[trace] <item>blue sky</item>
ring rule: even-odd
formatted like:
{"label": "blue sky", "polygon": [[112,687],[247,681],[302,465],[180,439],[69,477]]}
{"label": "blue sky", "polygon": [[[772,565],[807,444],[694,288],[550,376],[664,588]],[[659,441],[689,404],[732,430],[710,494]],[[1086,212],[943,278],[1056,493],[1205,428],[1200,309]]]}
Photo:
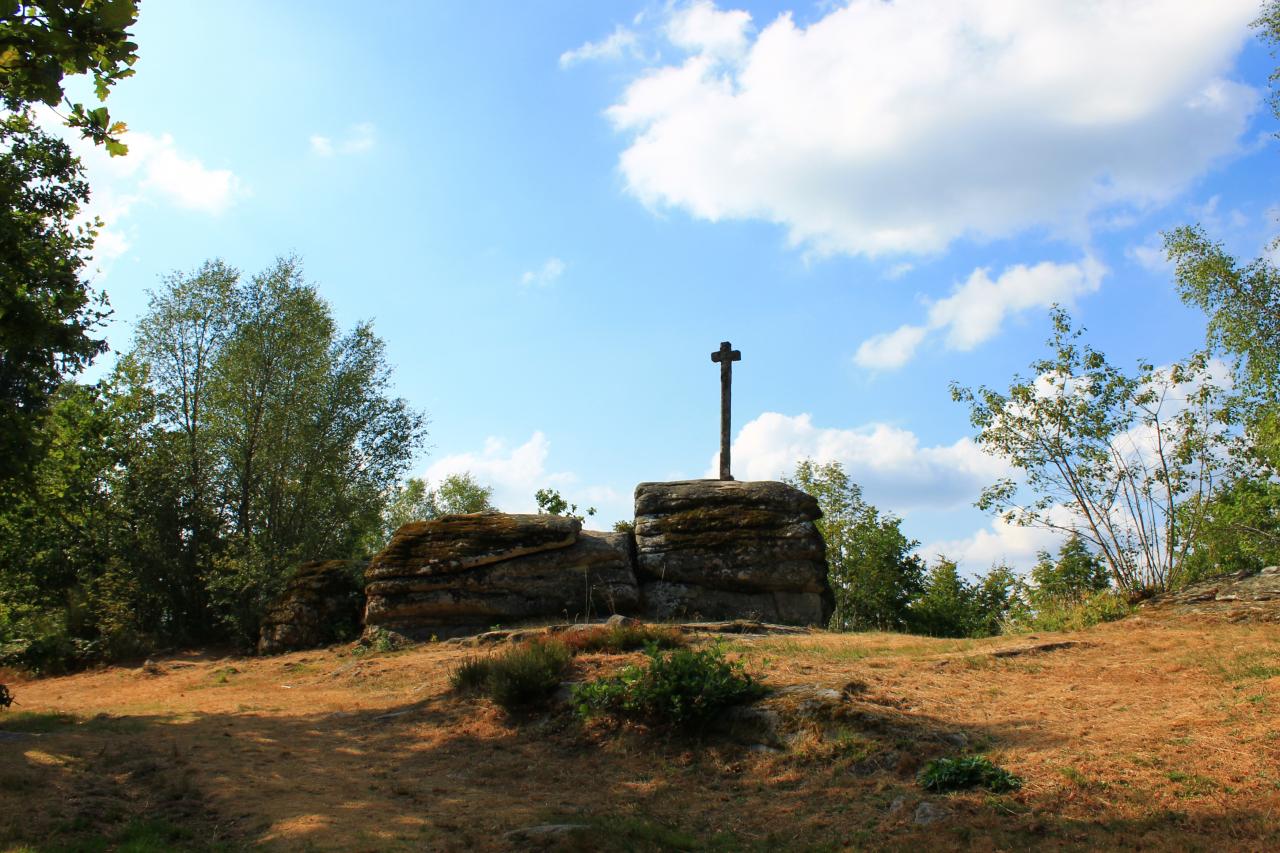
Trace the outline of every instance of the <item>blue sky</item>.
{"label": "blue sky", "polygon": [[972,445],[966,411],[949,399],[949,382],[1003,387],[1044,350],[1050,303],[1066,304],[1094,344],[1119,364],[1174,361],[1202,343],[1203,317],[1180,304],[1158,243],[1161,229],[1199,221],[1234,251],[1254,257],[1278,231],[1275,125],[1264,99],[1272,59],[1249,31],[1257,0],[1118,0],[1101,4],[918,0],[795,3],[382,3],[358,13],[350,3],[143,3],[136,77],[118,85],[108,104],[131,127],[127,159],[85,152],[103,232],[94,265],[116,311],[109,342],[121,350],[160,276],[218,256],[248,273],[295,252],[344,327],[371,318],[396,368],[396,391],[430,416],[430,444],[412,470],[433,480],[464,469],[494,487],[500,508],[527,512],[542,485],[600,509],[595,527],[629,516],[636,482],[710,476],[718,447],[718,370],[708,355],[724,339],[743,351],[734,382],[734,470],[739,479],[777,478],[803,456],[841,460],[872,503],[899,514],[927,556],[945,550],[972,573],[1001,558],[1023,567],[1052,536],[998,525],[971,507],[980,488],[1003,472]]}

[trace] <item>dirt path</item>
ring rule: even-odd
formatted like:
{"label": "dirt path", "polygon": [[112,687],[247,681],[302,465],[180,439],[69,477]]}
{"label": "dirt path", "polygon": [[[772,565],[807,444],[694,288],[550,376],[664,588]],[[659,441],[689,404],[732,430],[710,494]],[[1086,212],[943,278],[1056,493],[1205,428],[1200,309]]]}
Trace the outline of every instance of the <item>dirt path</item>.
{"label": "dirt path", "polygon": [[[850,711],[841,728],[777,754],[715,738],[699,744],[578,721],[567,708],[515,720],[484,700],[456,697],[448,691],[448,670],[472,651],[438,645],[359,657],[341,648],[262,659],[168,658],[148,670],[120,668],[11,685],[20,705],[0,718],[0,840],[0,850],[107,837],[151,821],[171,847],[264,845],[280,849],[403,850],[522,849],[539,839],[569,849],[827,849],[862,848],[1094,849],[1099,848],[1276,849],[1280,839],[1280,626],[1138,618],[1077,634],[962,642],[880,634],[736,638],[729,645],[771,684],[849,688]],[[1016,794],[925,795],[913,775],[927,757],[981,750],[1027,782]],[[621,657],[579,657],[579,678],[614,668]],[[990,651],[1066,640],[1078,642],[1056,649],[997,658]],[[586,827],[570,833],[509,836],[512,831],[550,823]]]}

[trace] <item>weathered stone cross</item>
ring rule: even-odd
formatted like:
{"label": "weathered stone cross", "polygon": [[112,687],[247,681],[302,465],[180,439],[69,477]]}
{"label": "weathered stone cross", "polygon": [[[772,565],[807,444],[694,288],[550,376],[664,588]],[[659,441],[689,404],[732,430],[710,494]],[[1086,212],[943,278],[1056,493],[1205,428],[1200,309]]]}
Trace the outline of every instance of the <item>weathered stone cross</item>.
{"label": "weathered stone cross", "polygon": [[721,378],[721,433],[720,480],[733,480],[730,471],[730,430],[731,396],[732,362],[742,360],[740,351],[732,349],[729,341],[721,342],[719,350],[711,354],[712,362],[720,364]]}

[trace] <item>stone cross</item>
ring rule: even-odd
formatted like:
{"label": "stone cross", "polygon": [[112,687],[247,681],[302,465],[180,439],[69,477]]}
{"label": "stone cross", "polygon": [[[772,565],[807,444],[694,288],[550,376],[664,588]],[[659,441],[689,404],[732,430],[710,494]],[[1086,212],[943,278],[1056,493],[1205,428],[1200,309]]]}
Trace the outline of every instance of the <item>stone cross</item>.
{"label": "stone cross", "polygon": [[721,380],[721,433],[720,480],[733,480],[730,471],[730,428],[731,394],[732,362],[742,360],[740,351],[732,349],[729,341],[721,342],[719,350],[711,354],[711,361],[720,364]]}

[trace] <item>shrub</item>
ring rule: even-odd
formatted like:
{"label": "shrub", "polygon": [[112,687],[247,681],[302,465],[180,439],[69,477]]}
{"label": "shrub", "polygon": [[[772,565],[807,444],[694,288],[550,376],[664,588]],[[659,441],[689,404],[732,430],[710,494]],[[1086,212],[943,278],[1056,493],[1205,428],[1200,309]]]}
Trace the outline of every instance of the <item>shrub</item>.
{"label": "shrub", "polygon": [[940,758],[928,762],[918,775],[918,783],[927,790],[941,793],[977,787],[981,787],[993,793],[1005,793],[1017,790],[1022,786],[1022,779],[999,767],[982,755],[957,758]]}
{"label": "shrub", "polygon": [[665,650],[686,646],[686,641],[682,632],[673,627],[628,624],[604,626],[583,630],[567,632],[561,636],[562,641],[576,653],[604,653],[615,654],[642,649],[651,644]]}
{"label": "shrub", "polygon": [[1129,615],[1134,610],[1125,597],[1109,589],[1086,594],[1075,600],[1049,599],[1041,602],[1035,610],[1009,625],[1011,631],[1021,630],[1034,631],[1064,631],[1081,630],[1096,624],[1117,620]]}
{"label": "shrub", "polygon": [[653,643],[646,647],[647,664],[643,666],[626,666],[617,676],[574,687],[574,703],[583,717],[608,714],[635,718],[688,730],[698,730],[725,708],[754,700],[769,691],[765,686],[745,672],[741,661],[727,661],[722,644],[718,643],[702,650],[680,649],[663,654]]}
{"label": "shrub", "polygon": [[517,645],[502,653],[487,658],[467,660],[451,673],[450,680],[454,689],[460,691],[481,691],[506,710],[511,711],[541,703],[557,689],[572,656],[570,648],[559,641],[535,641]]}

